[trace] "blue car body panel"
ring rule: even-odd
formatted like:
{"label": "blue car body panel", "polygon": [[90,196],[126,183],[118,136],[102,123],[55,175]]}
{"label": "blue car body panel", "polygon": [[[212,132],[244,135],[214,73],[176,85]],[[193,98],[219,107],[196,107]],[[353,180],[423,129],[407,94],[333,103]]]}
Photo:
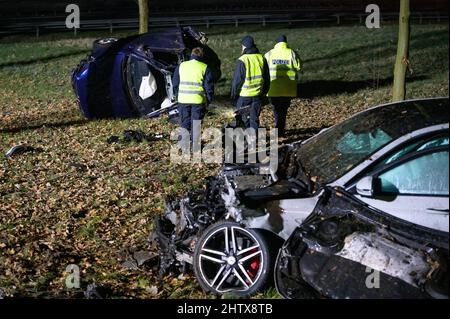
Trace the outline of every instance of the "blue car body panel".
{"label": "blue car body panel", "polygon": [[148,33],[141,36],[134,40],[130,44],[130,48],[138,45],[141,43],[147,44],[151,46],[152,51],[164,51],[177,52],[181,53],[186,47],[183,38],[183,33],[179,27],[174,29],[168,29],[160,31],[153,33]]}
{"label": "blue car body panel", "polygon": [[89,64],[85,63],[76,74],[74,74],[73,82],[74,90],[76,93],[78,98],[78,102],[80,106],[80,109],[85,117],[90,118],[92,117],[90,112],[88,108],[81,106],[85,106],[88,104],[87,99],[87,95],[88,91],[87,86],[87,82],[89,71]]}
{"label": "blue car body panel", "polygon": [[[120,51],[116,56],[112,72],[111,84],[111,98],[112,112],[114,117],[125,118],[131,118],[136,116],[136,113],[132,112],[132,109],[129,105],[130,101],[127,95],[122,77],[123,77],[123,65],[126,59],[126,55],[124,52]],[[128,107],[124,107],[125,104]]]}

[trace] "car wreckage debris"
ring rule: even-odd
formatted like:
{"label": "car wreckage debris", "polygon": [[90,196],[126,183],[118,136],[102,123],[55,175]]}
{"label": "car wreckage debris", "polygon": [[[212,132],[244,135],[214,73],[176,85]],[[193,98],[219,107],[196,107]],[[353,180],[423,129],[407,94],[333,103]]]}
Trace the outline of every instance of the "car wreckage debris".
{"label": "car wreckage debris", "polygon": [[157,141],[162,139],[166,137],[162,134],[147,134],[140,130],[124,130],[122,140],[119,136],[113,135],[108,138],[107,141],[108,144],[119,143],[124,143],[124,144],[133,142],[140,143],[144,141],[151,142]]}
{"label": "car wreckage debris", "polygon": [[[230,166],[224,167],[220,175],[206,178],[206,187],[201,190],[190,190],[182,200],[171,197],[166,198],[166,208],[163,214],[155,218],[155,227],[149,238],[151,250],[158,252],[159,266],[159,275],[184,273],[191,270],[194,251],[196,243],[207,227],[230,216],[234,220],[240,220],[239,203],[235,195],[235,187],[239,192],[239,186],[235,184],[235,179],[241,179],[245,182],[245,177],[250,177],[260,169],[255,166],[245,167]],[[265,178],[259,178],[257,183],[255,178],[251,188],[261,188],[270,184]]]}
{"label": "car wreckage debris", "polygon": [[169,28],[140,35],[134,35],[119,39],[113,38],[95,40],[92,52],[73,69],[71,79],[81,112],[87,119],[110,118],[131,118],[142,117],[151,118],[158,117],[163,114],[168,114],[170,122],[177,122],[177,113],[172,81],[173,72],[180,61],[184,61],[189,58],[191,50],[196,47],[202,47],[204,51],[204,61],[212,71],[214,82],[218,81],[221,76],[221,62],[217,54],[206,44],[207,39],[205,34],[188,26]]}
{"label": "car wreckage debris", "polygon": [[85,292],[84,293],[85,297],[89,299],[102,299],[110,297],[112,292],[110,288],[104,285],[98,285],[95,283],[93,283],[88,285]]}
{"label": "car wreckage debris", "polygon": [[192,257],[196,242],[204,229],[222,217],[226,212],[224,203],[221,197],[221,188],[220,179],[210,177],[207,181],[207,186],[205,190],[201,191],[192,191],[188,193],[188,196],[180,200],[170,197],[166,198],[166,209],[163,215],[157,217],[155,221],[155,228],[149,239],[150,246],[159,252],[159,275],[163,275],[169,273],[182,273],[187,271],[192,263]]}
{"label": "car wreckage debris", "polygon": [[44,150],[41,148],[36,148],[26,144],[20,144],[15,146],[14,146],[5,153],[5,156],[10,158],[17,155],[23,154],[29,152],[41,152]]}
{"label": "car wreckage debris", "polygon": [[145,264],[152,264],[148,262],[154,261],[158,256],[159,255],[155,252],[149,251],[145,251],[141,250],[133,253],[127,253],[128,256],[125,261],[120,265],[125,268],[131,270],[138,270]]}

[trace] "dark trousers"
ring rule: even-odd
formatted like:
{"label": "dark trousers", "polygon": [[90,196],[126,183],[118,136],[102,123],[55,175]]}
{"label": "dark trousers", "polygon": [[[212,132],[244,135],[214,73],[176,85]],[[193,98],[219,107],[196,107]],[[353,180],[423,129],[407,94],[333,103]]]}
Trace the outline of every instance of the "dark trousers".
{"label": "dark trousers", "polygon": [[203,104],[179,104],[178,107],[178,111],[180,115],[181,125],[181,127],[186,129],[189,131],[191,131],[193,121],[196,120],[203,120],[204,117],[206,112],[206,106]]}
{"label": "dark trousers", "polygon": [[203,120],[206,113],[206,105],[202,104],[178,104],[178,111],[180,115],[181,127],[187,130],[191,133],[191,139],[194,144],[195,140],[200,138],[201,132],[195,132],[198,134],[195,136],[193,136],[192,128],[194,120]]}
{"label": "dark trousers", "polygon": [[248,106],[249,108],[249,117],[244,118],[244,121],[246,128],[254,128],[257,133],[257,131],[260,123],[259,119],[261,111],[262,105],[262,99],[259,95],[255,97],[239,97],[237,101],[236,107],[239,109],[244,108]]}
{"label": "dark trousers", "polygon": [[274,115],[275,126],[278,130],[278,133],[280,137],[285,135],[286,120],[289,106],[290,106],[291,101],[292,97],[271,97],[269,99],[272,106],[273,111]]}

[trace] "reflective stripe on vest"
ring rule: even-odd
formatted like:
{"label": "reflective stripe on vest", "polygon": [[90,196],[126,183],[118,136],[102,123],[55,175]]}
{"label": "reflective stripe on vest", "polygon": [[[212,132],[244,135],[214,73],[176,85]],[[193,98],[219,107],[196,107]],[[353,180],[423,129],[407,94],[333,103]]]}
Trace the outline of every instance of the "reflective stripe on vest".
{"label": "reflective stripe on vest", "polygon": [[206,64],[196,60],[189,60],[191,61],[181,62],[179,69],[180,81],[178,95],[178,102],[185,104],[202,104],[206,103],[206,97],[203,85],[204,76],[206,71],[207,66]]}
{"label": "reflective stripe on vest", "polygon": [[269,91],[267,95],[270,97],[295,97],[297,94],[297,71],[300,67],[296,59],[295,54],[292,49],[288,48],[286,42],[281,42],[276,44],[274,48],[265,55],[265,57],[269,66],[271,82]]}
{"label": "reflective stripe on vest", "polygon": [[238,59],[243,62],[246,70],[245,80],[242,87],[240,92],[240,96],[249,97],[257,96],[261,94],[264,82],[263,77],[264,57],[260,54],[244,54]]}

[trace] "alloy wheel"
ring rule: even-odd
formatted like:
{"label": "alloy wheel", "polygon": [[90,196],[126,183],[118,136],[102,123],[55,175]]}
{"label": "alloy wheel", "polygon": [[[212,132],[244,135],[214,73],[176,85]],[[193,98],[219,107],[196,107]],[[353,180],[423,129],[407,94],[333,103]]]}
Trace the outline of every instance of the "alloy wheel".
{"label": "alloy wheel", "polygon": [[199,279],[205,283],[211,291],[221,294],[228,292],[245,292],[251,290],[259,281],[267,262],[260,239],[249,230],[244,229],[235,223],[225,222],[208,234],[203,239],[199,244],[198,251],[196,255],[197,267]]}

